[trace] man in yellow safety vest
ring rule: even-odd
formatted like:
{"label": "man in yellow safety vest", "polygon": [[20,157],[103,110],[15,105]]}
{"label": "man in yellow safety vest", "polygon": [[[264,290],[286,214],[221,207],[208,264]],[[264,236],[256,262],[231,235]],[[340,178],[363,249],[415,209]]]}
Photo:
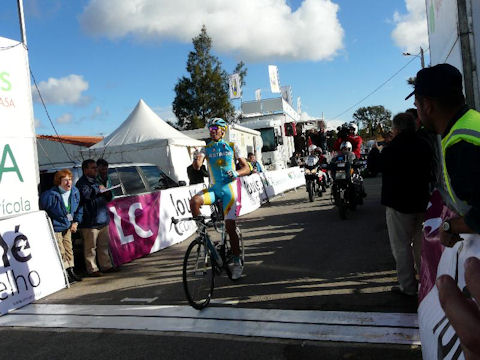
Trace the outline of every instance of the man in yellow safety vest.
{"label": "man in yellow safety vest", "polygon": [[[468,107],[465,103],[462,76],[458,69],[448,64],[440,64],[418,71],[415,82],[415,89],[406,99],[414,95],[419,117],[426,129],[441,135],[444,201],[448,207],[456,212],[457,216],[442,223],[439,234],[441,243],[447,247],[445,261],[440,260],[443,271],[449,267],[448,275],[443,275],[440,271],[437,283],[439,301],[449,321],[459,338],[466,359],[480,357],[480,332],[471,330],[480,328],[480,287],[478,282],[480,275],[480,199],[480,113]],[[477,303],[471,301],[468,297],[476,298]]]}

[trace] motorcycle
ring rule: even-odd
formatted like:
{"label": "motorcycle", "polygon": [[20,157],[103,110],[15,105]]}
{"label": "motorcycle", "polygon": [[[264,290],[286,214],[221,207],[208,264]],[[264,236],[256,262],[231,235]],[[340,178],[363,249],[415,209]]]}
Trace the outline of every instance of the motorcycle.
{"label": "motorcycle", "polygon": [[319,162],[319,158],[315,155],[310,155],[305,159],[304,170],[306,185],[306,189],[310,202],[313,202],[316,194],[319,198],[326,191],[327,185],[326,175],[321,166]]}
{"label": "motorcycle", "polygon": [[363,187],[363,179],[359,173],[359,169],[363,167],[364,165],[362,161],[356,161],[352,164],[343,156],[339,156],[330,164],[333,179],[332,192],[332,198],[335,205],[337,206],[341,220],[347,218],[347,212],[356,210],[357,206],[363,204],[363,198],[365,194]]}

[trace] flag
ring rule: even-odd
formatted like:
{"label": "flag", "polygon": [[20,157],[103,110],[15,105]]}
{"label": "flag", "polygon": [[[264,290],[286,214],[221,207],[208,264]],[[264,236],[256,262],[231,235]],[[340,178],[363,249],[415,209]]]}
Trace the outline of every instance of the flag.
{"label": "flag", "polygon": [[255,97],[256,101],[260,101],[261,99],[261,89],[257,89],[256,91],[255,89]]}
{"label": "flag", "polygon": [[241,97],[241,84],[240,75],[237,73],[230,75],[229,82],[229,89],[230,99],[242,98]]}
{"label": "flag", "polygon": [[290,85],[286,85],[288,86],[282,86],[281,89],[282,97],[285,101],[291,105],[292,105],[292,89]]}
{"label": "flag", "polygon": [[274,93],[281,93],[277,66],[273,65],[268,65],[270,84],[271,92]]}

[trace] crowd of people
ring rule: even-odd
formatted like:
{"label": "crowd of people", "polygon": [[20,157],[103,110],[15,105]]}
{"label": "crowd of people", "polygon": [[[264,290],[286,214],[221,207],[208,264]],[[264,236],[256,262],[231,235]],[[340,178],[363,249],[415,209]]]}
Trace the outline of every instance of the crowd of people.
{"label": "crowd of people", "polygon": [[87,276],[94,277],[100,277],[104,273],[116,271],[110,256],[108,224],[110,219],[106,205],[113,197],[111,190],[111,182],[108,176],[108,162],[103,159],[96,160],[89,159],[82,162],[82,177],[73,185],[73,176],[71,171],[67,169],[56,172],[54,176],[54,184],[52,188],[42,193],[40,197],[40,208],[46,211],[52,222],[58,246],[64,266],[66,270],[69,282],[83,281],[81,275],[74,271],[74,260],[72,234],[79,232],[83,241],[83,254]]}

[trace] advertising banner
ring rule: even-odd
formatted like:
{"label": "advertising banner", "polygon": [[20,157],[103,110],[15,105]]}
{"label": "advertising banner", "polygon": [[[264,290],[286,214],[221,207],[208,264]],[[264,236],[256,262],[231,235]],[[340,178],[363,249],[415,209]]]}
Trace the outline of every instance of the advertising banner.
{"label": "advertising banner", "polygon": [[[183,221],[176,224],[172,224],[172,218],[186,218],[192,216],[189,203],[191,198],[207,186],[205,183],[196,185],[174,188],[151,193],[115,199],[108,204],[110,218],[109,229],[111,250],[114,263],[118,266],[183,241],[195,233],[196,225],[194,221]],[[302,170],[297,167],[272,172],[260,173],[242,177],[238,180],[241,186],[241,194],[238,200],[241,202],[240,215],[249,213],[259,208],[263,202],[276,195],[299,186],[305,183]],[[208,206],[204,206],[200,209],[204,215],[209,216],[212,209]]]}
{"label": "advertising banner", "polygon": [[241,188],[241,203],[240,216],[251,212],[257,209],[261,206],[262,202],[266,200],[266,190],[263,183],[262,178],[265,175],[256,173],[248,176],[241,177],[240,180],[242,185]]}
{"label": "advertising banner", "polygon": [[36,148],[28,58],[28,54],[23,44],[16,41],[0,37],[0,169],[0,218],[2,218],[38,210],[38,196],[37,192],[38,176],[38,166]]}
{"label": "advertising banner", "polygon": [[137,258],[150,254],[155,244],[159,242],[159,218],[160,200],[161,192],[154,192],[146,194],[115,199],[108,204],[110,219],[109,227],[110,245],[113,261],[117,266],[121,264],[129,262]]}
{"label": "advertising banner", "polygon": [[0,246],[2,253],[0,275],[0,314],[5,314],[11,310],[16,309],[49,295],[66,287],[66,283],[62,263],[57,251],[55,238],[45,211],[39,211],[0,221]]}
{"label": "advertising banner", "polygon": [[302,168],[298,167],[291,167],[291,168],[266,172],[265,175],[268,182],[267,191],[268,195],[272,197],[282,193],[300,186],[305,185],[305,178],[304,173]]}
{"label": "advertising banner", "polygon": [[[162,190],[162,200],[160,208],[160,241],[158,250],[162,249],[182,241],[193,235],[196,229],[196,225],[194,221],[184,221],[177,224],[172,224],[172,217],[179,218],[184,218],[192,216],[189,203],[190,199],[196,194],[206,187],[206,184],[199,184],[191,186]],[[201,210],[204,215],[210,215],[210,206],[203,206]]]}
{"label": "advertising banner", "polygon": [[424,240],[422,246],[421,278],[419,296],[420,304],[418,309],[420,334],[422,346],[423,359],[460,359],[464,358],[458,337],[446,317],[439,300],[438,290],[435,284],[436,279],[446,273],[456,280],[459,289],[465,290],[465,282],[464,263],[467,258],[473,256],[480,257],[480,236],[471,234],[461,234],[463,240],[450,249],[442,246],[439,237],[439,229],[443,221],[458,216],[445,206],[439,192],[435,191],[432,196],[428,207],[424,225]]}

